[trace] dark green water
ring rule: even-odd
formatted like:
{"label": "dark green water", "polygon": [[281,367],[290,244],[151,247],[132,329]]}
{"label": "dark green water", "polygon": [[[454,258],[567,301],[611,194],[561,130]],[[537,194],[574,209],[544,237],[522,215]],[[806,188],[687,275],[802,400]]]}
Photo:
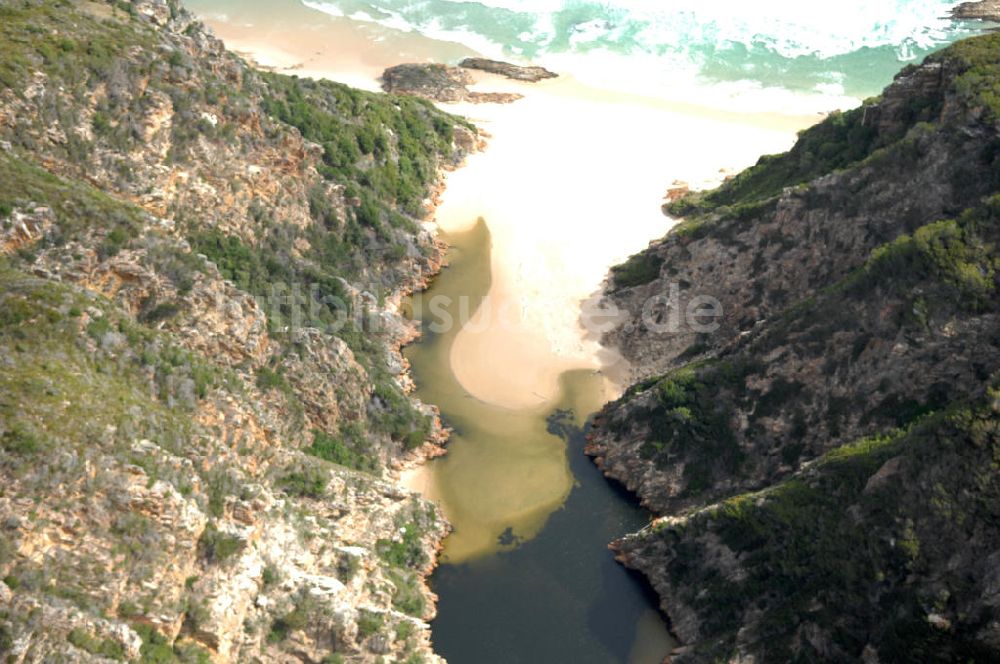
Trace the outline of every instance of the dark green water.
{"label": "dark green water", "polygon": [[[561,376],[562,398],[549,410],[505,411],[472,398],[454,378],[447,361],[456,330],[434,334],[418,301],[413,315],[424,324],[424,338],[407,351],[421,398],[440,406],[444,420],[456,429],[446,458],[430,462],[431,494],[440,499],[457,531],[445,545],[444,561],[432,578],[432,587],[439,597],[438,617],[432,624],[434,648],[452,664],[531,663],[610,663],[659,664],[673,643],[656,608],[656,598],[641,578],[616,563],[606,545],[614,539],[645,526],[651,516],[624,490],[606,480],[584,454],[586,418],[604,400],[603,379],[590,371],[574,371]],[[437,295],[467,295],[477,303],[489,285],[489,233],[482,221],[472,231],[444,238],[452,245],[451,264],[421,298],[425,302]],[[522,503],[531,504],[536,494],[543,525],[522,540],[512,539],[525,532]],[[571,486],[566,497],[537,482],[537,466],[547,468],[540,475],[560,484],[568,472]],[[486,530],[488,546],[468,546],[462,538],[482,539]],[[468,490],[470,474],[480,490]],[[508,521],[496,516],[508,507]],[[486,552],[470,556],[468,550]]]}
{"label": "dark green water", "polygon": [[669,648],[655,609],[656,599],[640,577],[617,564],[606,547],[609,541],[646,524],[649,516],[623,490],[607,481],[583,454],[584,434],[572,421],[553,422],[567,441],[571,469],[577,483],[563,507],[552,515],[538,537],[511,551],[463,564],[441,566],[432,579],[435,592],[439,595],[439,615],[432,625],[435,649],[452,664],[568,662],[579,663],[635,662],[639,664],[659,664]]}

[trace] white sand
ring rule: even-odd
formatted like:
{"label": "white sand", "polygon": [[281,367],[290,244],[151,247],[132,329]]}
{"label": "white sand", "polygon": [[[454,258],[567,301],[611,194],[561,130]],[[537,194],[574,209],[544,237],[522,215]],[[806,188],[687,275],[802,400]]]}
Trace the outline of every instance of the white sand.
{"label": "white sand", "polygon": [[455,61],[474,54],[470,49],[459,44],[436,41],[415,33],[405,33],[373,24],[335,17],[307,7],[296,0],[269,0],[265,2],[249,2],[232,13],[232,0],[186,0],[185,5],[194,12],[234,51],[244,54],[257,63],[280,72],[307,77],[326,78],[367,90],[379,90],[377,79],[385,68],[402,62],[441,61]]}

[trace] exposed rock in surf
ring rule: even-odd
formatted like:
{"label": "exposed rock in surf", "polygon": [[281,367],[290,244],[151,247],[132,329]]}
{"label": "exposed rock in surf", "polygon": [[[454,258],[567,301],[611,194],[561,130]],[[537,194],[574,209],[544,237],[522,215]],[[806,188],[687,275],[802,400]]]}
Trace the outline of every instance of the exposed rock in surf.
{"label": "exposed rock in surf", "polygon": [[952,10],[952,16],[957,19],[980,20],[1000,22],[1000,0],[981,0],[977,2],[966,2],[961,4]]}
{"label": "exposed rock in surf", "polygon": [[530,82],[535,82],[558,77],[558,74],[539,66],[520,66],[505,62],[481,58],[467,58],[460,63],[459,67],[467,69],[474,69],[496,74],[515,80]]}
{"label": "exposed rock in surf", "polygon": [[462,68],[435,63],[410,63],[395,66],[385,70],[382,76],[382,86],[385,91],[394,94],[416,96],[440,102],[452,103],[466,101],[476,103],[510,103],[523,97],[515,93],[487,93],[470,91],[467,86],[475,83],[470,74]]}

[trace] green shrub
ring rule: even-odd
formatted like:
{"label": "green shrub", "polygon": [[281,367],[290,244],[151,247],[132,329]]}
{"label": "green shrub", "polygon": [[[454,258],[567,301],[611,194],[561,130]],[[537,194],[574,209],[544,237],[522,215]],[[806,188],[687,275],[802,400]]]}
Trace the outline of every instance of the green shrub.
{"label": "green shrub", "polygon": [[387,575],[394,587],[392,598],[393,606],[397,609],[411,616],[421,618],[426,610],[426,601],[421,591],[419,578],[416,573],[398,569],[391,569]]}
{"label": "green shrub", "polygon": [[[653,459],[661,468],[669,465],[678,452],[692,453],[694,457],[685,465],[684,474],[688,482],[687,491],[691,495],[705,489],[712,475],[723,470],[734,473],[743,461],[744,457],[729,419],[729,410],[722,405],[721,398],[725,393],[741,398],[745,391],[745,377],[750,368],[733,363],[711,362],[697,367],[678,370],[660,379],[656,384],[659,403],[634,415],[635,421],[646,423],[650,431],[648,441],[641,450],[644,457]],[[628,423],[619,422],[612,425],[620,427]]]}
{"label": "green shrub", "polygon": [[137,623],[131,626],[143,640],[140,652],[140,664],[211,664],[211,657],[207,650],[194,643],[176,643],[172,645],[166,637],[147,624]]}
{"label": "green shrub", "polygon": [[403,527],[400,540],[380,539],[376,544],[376,551],[383,560],[394,567],[419,568],[423,567],[429,561],[424,551],[421,538],[423,533],[416,524],[408,524]]}
{"label": "green shrub", "polygon": [[8,625],[4,624],[0,624],[0,653],[6,653],[12,651],[14,644],[14,637],[12,632]]}
{"label": "green shrub", "polygon": [[16,423],[13,427],[4,432],[0,439],[0,447],[7,453],[23,455],[28,455],[36,453],[42,449],[42,444],[38,437],[22,425]]}
{"label": "green shrub", "polygon": [[407,641],[415,632],[415,628],[412,622],[406,621],[399,621],[395,627],[395,637],[397,641]]}
{"label": "green shrub", "polygon": [[268,642],[277,643],[283,641],[294,631],[303,630],[308,626],[311,613],[317,609],[315,601],[307,595],[300,597],[294,609],[285,615],[278,618],[273,622],[268,635]]}
{"label": "green shrub", "polygon": [[199,553],[207,562],[215,564],[220,563],[243,551],[246,545],[245,541],[238,536],[230,535],[220,531],[213,525],[209,525],[203,532],[199,540]]}
{"label": "green shrub", "polygon": [[107,638],[99,638],[80,628],[75,628],[69,632],[67,639],[70,644],[91,654],[97,656],[121,661],[125,659],[125,652],[123,646],[115,640]]}
{"label": "green shrub", "polygon": [[368,412],[372,429],[377,432],[388,434],[392,439],[403,443],[406,449],[416,449],[429,437],[432,425],[431,419],[414,409],[412,403],[388,377],[375,375],[372,405]]}
{"label": "green shrub", "polygon": [[116,227],[109,232],[104,241],[98,248],[98,254],[101,260],[105,260],[118,254],[130,238],[129,234],[124,228]]}
{"label": "green shrub", "polygon": [[280,479],[279,484],[286,492],[292,495],[319,499],[325,495],[327,485],[329,481],[329,476],[326,471],[316,465],[306,465],[300,469],[290,472]]}
{"label": "green shrub", "polygon": [[357,622],[358,628],[358,632],[360,639],[364,639],[376,633],[383,628],[385,621],[384,615],[379,613],[362,609],[360,610]]}
{"label": "green shrub", "polygon": [[377,466],[377,459],[366,455],[357,449],[365,444],[363,434],[357,426],[344,425],[344,429],[347,433],[347,442],[342,437],[335,437],[318,430],[313,431],[314,436],[312,445],[306,449],[307,453],[330,462],[353,469],[369,471],[374,470]]}
{"label": "green shrub", "polygon": [[[320,171],[327,179],[364,188],[363,205],[358,215],[360,224],[379,230],[384,218],[394,225],[396,218],[412,227],[407,220],[387,214],[394,208],[414,216],[422,216],[422,201],[429,195],[429,185],[436,179],[435,159],[450,156],[455,124],[461,120],[441,112],[423,100],[412,98],[391,98],[364,92],[326,81],[314,81],[276,75],[266,75],[269,92],[263,107],[270,115],[297,128],[305,138],[323,147],[323,161]],[[374,165],[363,171],[358,167],[362,154],[374,157]]]}
{"label": "green shrub", "polygon": [[281,370],[273,370],[262,365],[257,372],[256,383],[259,388],[264,391],[275,389],[282,391],[287,391],[289,387]]}
{"label": "green shrub", "polygon": [[274,567],[268,564],[262,571],[262,583],[265,588],[269,588],[279,582],[279,571]]}
{"label": "green shrub", "polygon": [[625,263],[611,268],[612,275],[616,289],[623,289],[643,285],[651,282],[658,278],[664,259],[651,251],[647,251],[632,256]]}
{"label": "green shrub", "polygon": [[16,327],[28,322],[35,318],[40,312],[36,305],[24,298],[11,296],[7,296],[0,303],[0,328],[9,327]]}
{"label": "green shrub", "polygon": [[95,133],[102,136],[106,136],[112,132],[112,125],[110,117],[106,112],[98,110],[99,111],[95,111],[91,119],[92,125]]}
{"label": "green shrub", "polygon": [[361,561],[359,557],[348,554],[343,554],[338,560],[337,571],[338,579],[344,583],[349,583],[355,577],[361,566]]}
{"label": "green shrub", "polygon": [[183,308],[180,302],[164,302],[155,305],[148,309],[141,312],[138,318],[143,324],[152,325],[175,317]]}

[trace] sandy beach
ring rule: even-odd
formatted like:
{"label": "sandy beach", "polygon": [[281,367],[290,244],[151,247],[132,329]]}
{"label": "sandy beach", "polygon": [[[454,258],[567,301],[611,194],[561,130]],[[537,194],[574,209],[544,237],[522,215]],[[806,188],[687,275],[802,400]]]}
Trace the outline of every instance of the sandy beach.
{"label": "sandy beach", "polygon": [[274,71],[306,77],[329,78],[361,89],[380,90],[377,79],[385,68],[402,62],[455,61],[475,54],[465,46],[432,40],[415,33],[406,33],[385,28],[374,24],[329,15],[307,7],[296,0],[245,0],[236,17],[228,11],[232,3],[218,0],[188,0],[184,4],[199,16],[226,44],[228,48]]}
{"label": "sandy beach", "polygon": [[493,234],[493,283],[488,302],[457,338],[452,353],[452,367],[460,381],[476,398],[509,408],[535,407],[556,400],[559,374],[572,369],[601,369],[600,348],[578,323],[582,301],[598,290],[609,268],[663,235],[673,223],[659,210],[666,187],[676,179],[701,187],[717,185],[725,172],[739,170],[755,162],[760,155],[789,148],[797,132],[817,118],[747,115],[633,96],[603,94],[566,78],[535,84],[515,83],[483,74],[476,89],[520,92],[525,98],[510,105],[448,105],[448,109],[466,116],[493,135],[487,151],[450,176],[444,202],[436,214],[443,230],[460,230],[482,215]]}
{"label": "sandy beach", "polygon": [[[487,152],[471,157],[465,167],[448,175],[446,195],[435,219],[444,231],[459,231],[483,217],[493,235],[493,284],[488,300],[457,339],[452,350],[452,370],[474,397],[507,408],[537,407],[556,400],[559,375],[570,369],[597,369],[612,360],[578,324],[581,303],[598,290],[609,268],[664,234],[672,222],[659,211],[665,190],[674,179],[700,186],[714,186],[725,173],[752,165],[760,155],[788,149],[797,131],[819,120],[819,115],[743,114],[734,109],[707,108],[688,101],[655,99],[589,88],[566,76],[531,85],[480,73],[475,90],[520,92],[526,98],[511,104],[444,104],[443,109],[466,116],[491,135]],[[377,78],[385,67],[408,61],[454,62],[472,53],[465,47],[321,13],[293,2],[277,11],[273,3],[251,10],[238,21],[214,11],[210,0],[191,3],[228,45],[267,67],[304,76],[321,76],[367,89],[378,89]]]}

